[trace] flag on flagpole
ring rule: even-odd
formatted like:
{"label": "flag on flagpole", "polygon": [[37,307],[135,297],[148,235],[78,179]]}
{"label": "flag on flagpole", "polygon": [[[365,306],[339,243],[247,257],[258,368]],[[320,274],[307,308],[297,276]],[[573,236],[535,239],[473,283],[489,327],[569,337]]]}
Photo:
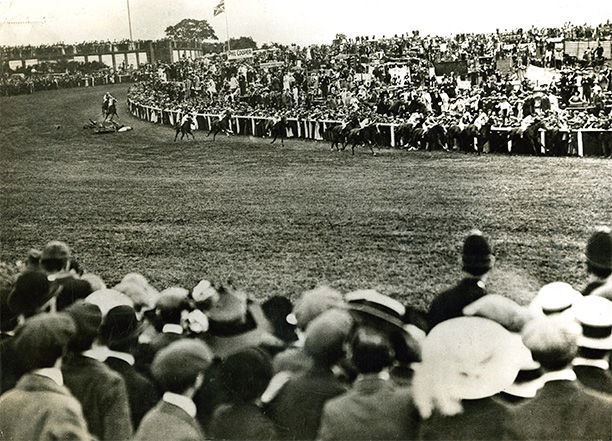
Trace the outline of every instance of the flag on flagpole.
{"label": "flag on flagpole", "polygon": [[220,1],[214,9],[214,16],[216,16],[220,14],[225,12],[225,9],[224,0],[220,0]]}

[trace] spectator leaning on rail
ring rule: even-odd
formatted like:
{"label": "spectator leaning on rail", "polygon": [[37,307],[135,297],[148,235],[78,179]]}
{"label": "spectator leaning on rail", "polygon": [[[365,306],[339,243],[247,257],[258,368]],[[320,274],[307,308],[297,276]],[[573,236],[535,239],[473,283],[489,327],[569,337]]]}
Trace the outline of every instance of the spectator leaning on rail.
{"label": "spectator leaning on rail", "polygon": [[495,260],[494,256],[487,240],[479,230],[473,230],[464,241],[462,253],[462,258],[464,277],[456,286],[441,293],[432,302],[429,312],[429,321],[432,328],[442,321],[461,316],[464,307],[486,295],[485,284],[489,272],[493,267]]}

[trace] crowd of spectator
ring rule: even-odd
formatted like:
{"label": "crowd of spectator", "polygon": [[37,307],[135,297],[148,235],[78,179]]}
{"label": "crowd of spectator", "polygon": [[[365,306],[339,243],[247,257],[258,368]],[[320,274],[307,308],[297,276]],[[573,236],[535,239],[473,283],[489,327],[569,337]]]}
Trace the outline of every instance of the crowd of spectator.
{"label": "crowd of spectator", "polygon": [[494,250],[479,230],[468,233],[462,246],[462,281],[436,296],[426,312],[367,288],[343,294],[325,285],[303,292],[294,304],[288,297],[257,298],[246,294],[231,281],[201,281],[191,289],[174,286],[158,291],[142,274],[130,273],[110,289],[101,277],[85,271],[67,244],[52,240],[40,252],[33,249],[19,266],[0,264],[1,341],[0,439],[145,440],[319,440],[464,439],[563,440],[612,438],[612,375],[609,364],[612,345],[612,232],[603,226],[593,231],[586,244],[586,284],[579,292],[563,281],[545,284],[527,306],[522,306],[505,297],[487,293],[487,276],[495,264]]}
{"label": "crowd of spectator", "polygon": [[[535,118],[544,122],[546,126],[561,130],[585,128],[607,129],[611,127],[610,112],[612,101],[612,70],[605,62],[602,44],[592,47],[582,58],[560,57],[555,51],[554,36],[596,35],[602,39],[609,34],[609,24],[594,29],[573,27],[486,34],[463,34],[452,37],[421,36],[417,33],[386,38],[358,37],[350,40],[340,36],[330,45],[300,47],[275,45],[255,52],[251,58],[229,60],[225,54],[210,55],[197,60],[183,59],[171,64],[152,64],[142,67],[139,76],[142,82],[131,90],[129,96],[134,102],[168,110],[194,111],[217,114],[228,108],[238,115],[271,116],[280,114],[295,118],[347,121],[356,114],[360,121],[395,123],[415,122],[422,127],[464,125],[507,127],[528,127]],[[549,73],[553,79],[533,77],[533,66]],[[464,66],[464,70],[453,68],[444,72],[444,63]]]}

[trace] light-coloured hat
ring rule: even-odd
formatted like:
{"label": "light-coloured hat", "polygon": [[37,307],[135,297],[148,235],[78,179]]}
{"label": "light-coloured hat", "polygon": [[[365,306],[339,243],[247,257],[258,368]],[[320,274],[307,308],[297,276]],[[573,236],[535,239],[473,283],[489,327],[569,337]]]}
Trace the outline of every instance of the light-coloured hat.
{"label": "light-coloured hat", "polygon": [[607,350],[612,350],[612,302],[602,297],[596,296],[587,296],[575,304],[574,309],[575,318],[582,327],[582,334],[578,339],[578,346],[587,348]]}
{"label": "light-coloured hat", "polygon": [[519,336],[511,333],[499,324],[491,320],[478,317],[459,317],[442,322],[434,327],[423,341],[422,348],[422,362],[414,364],[415,374],[413,381],[413,390],[415,402],[422,416],[426,419],[436,408],[444,415],[453,415],[462,412],[461,399],[478,399],[492,396],[509,387],[514,381],[524,361],[529,355]]}
{"label": "light-coloured hat", "polygon": [[203,302],[218,297],[218,293],[214,286],[212,285],[210,281],[203,279],[193,288],[192,293],[192,297],[195,302]]}
{"label": "light-coloured hat", "polygon": [[342,294],[338,291],[328,286],[319,286],[317,288],[303,292],[303,293],[296,303],[293,309],[293,313],[288,316],[288,322],[297,325],[300,329],[305,330],[311,321],[327,310],[341,305],[343,302]]}
{"label": "light-coloured hat", "polygon": [[98,306],[102,314],[102,317],[106,317],[107,313],[116,306],[125,305],[134,307],[134,303],[129,297],[122,293],[113,289],[102,289],[94,292],[85,298],[85,302]]}
{"label": "light-coloured hat", "polygon": [[159,296],[159,292],[152,286],[144,276],[138,273],[129,273],[122,279],[120,283],[113,288],[118,291],[123,293],[132,299],[135,305],[145,306],[150,308],[154,306]]}
{"label": "light-coloured hat", "polygon": [[548,315],[560,313],[566,313],[572,306],[576,302],[582,298],[582,295],[566,282],[552,282],[542,287],[530,304],[529,309],[533,312],[539,315],[543,314]]}

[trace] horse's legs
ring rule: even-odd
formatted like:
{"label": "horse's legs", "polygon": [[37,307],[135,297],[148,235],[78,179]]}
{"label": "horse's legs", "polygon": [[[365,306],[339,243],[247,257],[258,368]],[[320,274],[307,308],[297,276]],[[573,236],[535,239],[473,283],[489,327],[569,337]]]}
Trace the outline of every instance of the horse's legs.
{"label": "horse's legs", "polygon": [[284,138],[281,134],[281,146],[285,147],[284,146]]}
{"label": "horse's legs", "polygon": [[278,134],[275,134],[273,139],[271,143],[269,144],[272,144],[276,141]]}
{"label": "horse's legs", "polygon": [[218,133],[218,130],[214,129],[216,130],[213,132],[213,141],[215,141],[217,133]]}

